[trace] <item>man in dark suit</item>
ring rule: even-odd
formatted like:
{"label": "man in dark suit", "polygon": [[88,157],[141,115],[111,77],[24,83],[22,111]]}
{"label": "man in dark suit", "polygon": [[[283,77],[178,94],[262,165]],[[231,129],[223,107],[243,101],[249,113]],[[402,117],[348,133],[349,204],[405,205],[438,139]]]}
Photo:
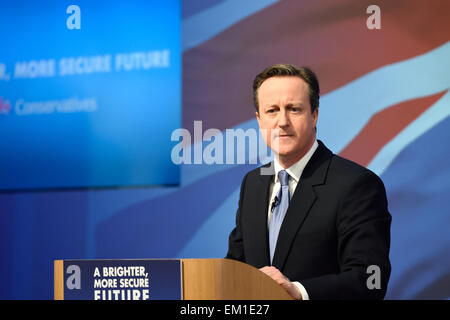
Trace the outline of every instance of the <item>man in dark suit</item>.
{"label": "man in dark suit", "polygon": [[315,74],[307,68],[298,68],[292,65],[284,64],[269,67],[256,77],[253,86],[256,115],[262,135],[275,156],[274,162],[249,172],[244,178],[241,187],[239,206],[236,217],[236,226],[229,236],[229,246],[227,258],[238,260],[255,266],[279,283],[294,299],[382,299],[386,292],[391,269],[389,258],[391,216],[387,208],[386,192],[382,180],[371,171],[355,163],[335,155],[320,141],[316,140],[316,125],[318,117],[319,95],[319,85]]}

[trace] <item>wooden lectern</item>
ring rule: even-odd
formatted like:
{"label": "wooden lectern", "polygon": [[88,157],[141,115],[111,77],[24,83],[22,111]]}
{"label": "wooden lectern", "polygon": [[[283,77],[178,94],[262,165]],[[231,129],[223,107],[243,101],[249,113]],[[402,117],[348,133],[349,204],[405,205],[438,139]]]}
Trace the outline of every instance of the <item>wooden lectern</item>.
{"label": "wooden lectern", "polygon": [[[289,294],[279,285],[269,277],[257,269],[247,264],[232,260],[226,259],[181,259],[182,263],[182,274],[183,296],[183,300],[292,300]],[[64,287],[63,260],[56,260],[54,263],[54,292],[56,301],[64,299]]]}
{"label": "wooden lectern", "polygon": [[226,259],[183,259],[183,293],[184,300],[292,300],[289,294],[279,285],[273,280],[262,272],[255,268],[242,262]]}

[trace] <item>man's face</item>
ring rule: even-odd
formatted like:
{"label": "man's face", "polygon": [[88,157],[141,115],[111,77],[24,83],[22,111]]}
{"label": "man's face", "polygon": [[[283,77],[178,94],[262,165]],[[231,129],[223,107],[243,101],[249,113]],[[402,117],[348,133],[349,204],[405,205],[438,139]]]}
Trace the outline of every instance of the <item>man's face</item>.
{"label": "man's face", "polygon": [[280,77],[273,77],[264,81],[258,90],[259,111],[256,115],[262,135],[268,145],[279,158],[280,163],[287,168],[302,158],[308,151],[314,142],[316,137],[315,128],[318,116],[318,109],[311,113],[307,83],[298,77],[290,76],[284,76]]}

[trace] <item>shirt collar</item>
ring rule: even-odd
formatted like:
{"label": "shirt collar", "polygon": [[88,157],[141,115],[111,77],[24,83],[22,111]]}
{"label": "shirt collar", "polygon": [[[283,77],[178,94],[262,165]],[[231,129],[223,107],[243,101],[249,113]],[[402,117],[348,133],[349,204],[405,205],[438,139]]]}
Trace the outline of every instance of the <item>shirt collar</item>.
{"label": "shirt collar", "polygon": [[284,170],[286,170],[290,177],[291,177],[298,183],[299,180],[304,169],[317,148],[318,144],[317,140],[315,140],[313,145],[307,153],[298,161],[291,166],[289,168],[285,169],[279,163],[276,158],[277,157],[274,158],[275,180],[274,182],[277,183],[279,180],[278,175],[279,171]]}

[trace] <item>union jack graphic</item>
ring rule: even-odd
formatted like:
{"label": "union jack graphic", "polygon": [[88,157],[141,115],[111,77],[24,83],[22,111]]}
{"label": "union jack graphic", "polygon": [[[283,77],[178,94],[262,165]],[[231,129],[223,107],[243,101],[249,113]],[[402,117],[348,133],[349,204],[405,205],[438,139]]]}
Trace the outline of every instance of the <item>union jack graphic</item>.
{"label": "union jack graphic", "polygon": [[[450,65],[449,20],[450,2],[435,0],[425,2],[418,0],[377,1],[381,11],[381,30],[369,30],[366,26],[366,10],[372,0],[257,1],[215,0],[204,2],[185,2],[183,18],[183,127],[191,130],[195,120],[202,120],[204,128],[257,128],[252,101],[251,84],[255,75],[273,63],[290,63],[311,67],[318,75],[321,86],[321,99],[319,111],[318,136],[330,149],[371,169],[383,179],[388,193],[390,211],[393,217],[391,233],[391,256],[392,272],[386,299],[448,299],[450,295],[450,240],[448,229],[450,222],[449,192],[450,188],[450,150],[448,143],[450,136]],[[107,231],[117,225],[133,228],[135,237],[131,239],[120,239],[109,247],[97,247],[96,254],[111,257],[122,253],[130,256],[146,254],[153,257],[223,257],[226,253],[228,233],[233,227],[241,179],[252,166],[247,165],[221,166],[195,165],[182,167],[182,181],[180,187],[154,190],[152,196],[137,200],[97,224],[96,235],[98,241],[111,241]],[[172,221],[184,221],[182,228]]]}

